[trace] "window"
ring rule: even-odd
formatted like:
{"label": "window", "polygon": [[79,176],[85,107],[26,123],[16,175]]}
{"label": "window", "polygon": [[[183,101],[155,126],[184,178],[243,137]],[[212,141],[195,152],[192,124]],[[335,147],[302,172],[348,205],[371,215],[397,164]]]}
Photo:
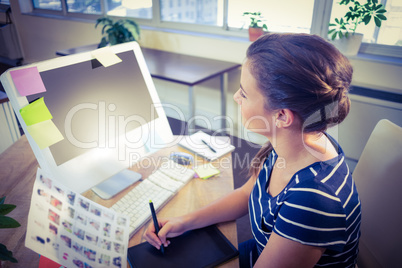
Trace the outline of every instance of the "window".
{"label": "window", "polygon": [[67,1],[67,11],[73,13],[95,14],[100,14],[102,13],[101,4],[101,0],[89,0],[91,1],[85,0],[71,0]]}
{"label": "window", "polygon": [[106,14],[110,16],[127,17],[139,18],[146,19],[152,19],[152,0],[107,0]]}
{"label": "window", "polygon": [[381,44],[396,46],[402,46],[402,0],[387,0],[385,6],[387,11],[387,16],[388,20],[383,22],[383,24],[379,30],[376,36],[376,43]]}
{"label": "window", "polygon": [[181,0],[160,0],[160,11],[161,21],[170,22],[188,23],[204,25],[223,26],[223,0],[210,0],[206,1],[188,0],[183,5]]}
{"label": "window", "polygon": [[[253,12],[260,11],[264,17],[264,22],[268,27],[268,31],[279,32],[297,32],[310,33],[312,21],[314,5],[314,0],[284,0],[280,1],[270,0],[263,1],[257,0],[249,0],[245,1],[229,0],[228,3],[228,26],[232,28],[238,28],[247,27],[249,22],[246,19],[242,14],[246,11]],[[303,13],[299,11],[303,9]]]}
{"label": "window", "polygon": [[61,0],[33,0],[33,5],[34,9],[38,9],[51,10],[61,11],[62,9],[62,5]]}
{"label": "window", "polygon": [[[280,1],[268,0],[249,0],[245,1],[235,0],[108,0],[32,0],[35,14],[55,14],[63,16],[95,19],[102,15],[118,17],[130,17],[136,19],[139,24],[153,27],[191,31],[229,36],[246,37],[248,23],[247,18],[242,15],[244,11],[261,11],[270,32],[297,32],[318,34],[327,39],[328,23],[336,17],[341,17],[346,13],[339,4],[339,0],[284,0]],[[364,52],[393,56],[402,54],[402,0],[381,0],[387,11],[387,21],[383,21],[381,28],[376,28],[373,23],[359,26],[358,31],[364,32]]]}

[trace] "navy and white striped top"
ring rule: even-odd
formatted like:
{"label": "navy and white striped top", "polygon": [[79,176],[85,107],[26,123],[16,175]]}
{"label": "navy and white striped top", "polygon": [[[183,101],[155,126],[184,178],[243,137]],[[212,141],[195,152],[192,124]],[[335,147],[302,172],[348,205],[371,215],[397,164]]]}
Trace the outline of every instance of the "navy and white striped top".
{"label": "navy and white striped top", "polygon": [[358,250],[358,243],[360,235],[361,207],[356,187],[345,161],[344,153],[336,141],[329,137],[338,149],[339,155],[331,160],[315,163],[295,173],[287,185],[275,198],[267,193],[271,171],[277,158],[274,149],[265,162],[250,196],[249,203],[249,212],[252,231],[260,254],[267,243],[272,231],[285,238],[308,245],[327,248],[315,267],[353,267],[356,261]]}

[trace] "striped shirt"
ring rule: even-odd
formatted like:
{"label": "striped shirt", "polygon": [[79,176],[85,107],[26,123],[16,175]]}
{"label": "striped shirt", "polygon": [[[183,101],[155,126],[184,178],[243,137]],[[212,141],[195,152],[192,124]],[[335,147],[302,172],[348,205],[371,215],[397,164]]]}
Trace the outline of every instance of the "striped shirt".
{"label": "striped shirt", "polygon": [[277,158],[274,149],[266,160],[253,188],[249,201],[249,212],[252,231],[260,254],[263,250],[272,232],[274,232],[282,237],[308,245],[327,248],[315,267],[354,267],[358,251],[358,243],[360,235],[361,207],[356,187],[345,161],[344,153],[336,141],[329,137],[338,149],[339,155],[331,160],[315,163],[298,171],[291,179],[287,185],[278,195],[274,197],[267,193],[267,189],[271,172]]}

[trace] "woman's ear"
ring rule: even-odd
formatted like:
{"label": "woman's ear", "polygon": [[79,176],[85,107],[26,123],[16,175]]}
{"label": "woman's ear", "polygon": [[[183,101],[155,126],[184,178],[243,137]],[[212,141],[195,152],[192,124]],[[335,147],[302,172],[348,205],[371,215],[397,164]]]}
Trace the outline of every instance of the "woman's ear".
{"label": "woman's ear", "polygon": [[276,121],[275,123],[277,128],[285,128],[289,127],[293,124],[295,123],[295,114],[289,109],[282,109],[276,112]]}

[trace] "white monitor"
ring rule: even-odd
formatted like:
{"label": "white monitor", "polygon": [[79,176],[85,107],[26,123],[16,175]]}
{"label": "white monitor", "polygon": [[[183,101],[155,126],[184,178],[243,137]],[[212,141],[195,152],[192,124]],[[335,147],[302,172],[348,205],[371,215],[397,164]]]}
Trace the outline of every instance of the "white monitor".
{"label": "white monitor", "polygon": [[[105,67],[89,52],[66,56],[10,69],[3,73],[0,79],[41,168],[45,170],[66,186],[81,193],[100,183],[173,141],[173,135],[139,45],[135,41],[110,47],[111,51],[117,55],[122,61],[116,64]],[[21,116],[20,109],[42,97],[53,118],[51,119],[65,139],[45,148],[41,149],[28,130],[27,125]],[[26,96],[21,95],[10,72],[32,67],[36,67],[47,91]]]}

